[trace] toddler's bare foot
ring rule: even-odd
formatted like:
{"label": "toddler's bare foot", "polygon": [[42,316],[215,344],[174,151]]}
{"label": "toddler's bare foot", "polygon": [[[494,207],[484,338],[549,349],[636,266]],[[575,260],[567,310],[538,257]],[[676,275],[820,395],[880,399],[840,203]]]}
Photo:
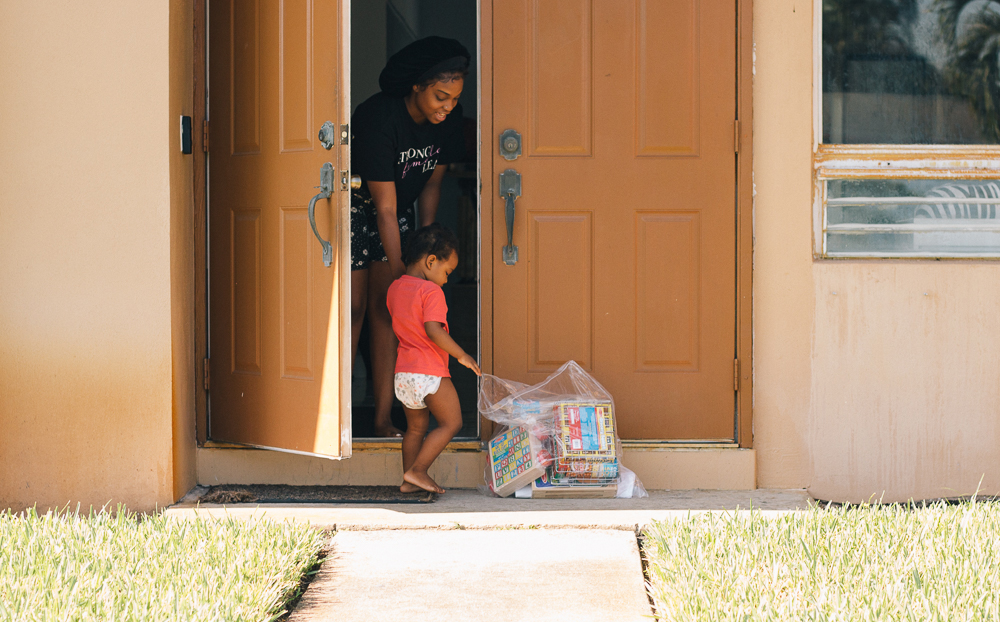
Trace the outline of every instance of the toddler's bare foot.
{"label": "toddler's bare foot", "polygon": [[426,472],[417,472],[411,469],[403,474],[403,478],[405,482],[412,484],[430,492],[435,492],[441,494],[446,491],[437,484]]}
{"label": "toddler's bare foot", "polygon": [[411,493],[423,490],[422,488],[413,484],[404,481],[404,482],[400,487],[400,492],[405,493]]}
{"label": "toddler's bare foot", "polygon": [[374,427],[376,437],[391,438],[401,438],[404,433],[389,422],[387,423],[376,423]]}

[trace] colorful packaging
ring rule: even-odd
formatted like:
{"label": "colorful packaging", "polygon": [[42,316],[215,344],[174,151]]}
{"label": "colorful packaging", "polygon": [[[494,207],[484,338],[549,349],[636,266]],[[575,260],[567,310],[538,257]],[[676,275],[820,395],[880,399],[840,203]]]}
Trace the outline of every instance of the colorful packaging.
{"label": "colorful packaging", "polygon": [[531,498],[559,499],[566,498],[613,498],[617,496],[617,484],[616,480],[606,484],[581,484],[574,481],[569,481],[554,476],[551,469],[546,469],[546,473],[532,482],[531,487]]}
{"label": "colorful packaging", "polygon": [[570,475],[580,483],[606,483],[617,478],[618,474],[617,444],[612,405],[608,403],[564,403],[559,405],[556,421],[555,465],[554,472],[561,475]]}
{"label": "colorful packaging", "polygon": [[545,473],[545,468],[543,464],[542,443],[529,430],[527,426],[515,426],[494,437],[488,444],[489,468],[491,475],[491,489],[497,494],[503,497],[508,496]]}
{"label": "colorful packaging", "polygon": [[499,424],[495,437],[486,444],[489,453],[482,490],[488,494],[510,495],[520,490],[519,496],[545,498],[591,498],[610,497],[627,498],[647,496],[641,482],[621,462],[621,444],[617,434],[612,396],[595,378],[574,361],[568,361],[542,381],[531,385],[486,374],[481,377],[478,404],[480,416]]}

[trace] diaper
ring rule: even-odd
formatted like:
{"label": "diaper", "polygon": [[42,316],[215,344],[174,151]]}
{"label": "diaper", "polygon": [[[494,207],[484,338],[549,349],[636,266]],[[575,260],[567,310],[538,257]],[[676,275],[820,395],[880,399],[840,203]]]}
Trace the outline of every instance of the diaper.
{"label": "diaper", "polygon": [[416,373],[401,372],[395,374],[394,381],[395,394],[405,407],[414,410],[427,408],[424,400],[427,395],[436,393],[440,386],[442,377]]}

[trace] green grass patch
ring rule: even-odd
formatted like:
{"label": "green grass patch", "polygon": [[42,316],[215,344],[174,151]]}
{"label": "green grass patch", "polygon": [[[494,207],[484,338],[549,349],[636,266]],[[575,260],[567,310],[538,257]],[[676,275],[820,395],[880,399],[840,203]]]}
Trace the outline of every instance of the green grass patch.
{"label": "green grass patch", "polygon": [[941,503],[921,508],[893,505],[816,509],[770,518],[757,511],[696,515],[652,525],[644,534],[643,545],[651,597],[660,620],[860,620],[1000,620],[1000,504],[976,502],[951,505]]}
{"label": "green grass patch", "polygon": [[302,575],[314,567],[326,535],[305,526],[254,519],[243,522],[232,519],[172,519],[159,515],[136,515],[119,508],[119,512],[93,512],[87,515],[70,512],[38,514],[32,510],[19,514],[0,512],[0,620],[79,620],[112,621],[150,620],[249,621],[274,620],[281,616],[285,604],[297,596]]}

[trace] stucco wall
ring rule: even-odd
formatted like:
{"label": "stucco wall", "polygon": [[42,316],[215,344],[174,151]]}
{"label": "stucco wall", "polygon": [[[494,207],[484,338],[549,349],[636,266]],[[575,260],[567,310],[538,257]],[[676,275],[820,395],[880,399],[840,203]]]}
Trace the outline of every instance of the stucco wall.
{"label": "stucco wall", "polygon": [[40,1],[0,3],[0,131],[5,147],[0,155],[0,471],[0,507],[96,505],[126,501],[131,509],[146,510],[175,499],[173,438],[184,430],[171,417],[189,408],[185,396],[173,394],[173,376],[183,374],[183,352],[172,350],[174,323],[184,325],[183,313],[171,303],[184,294],[171,288],[172,272],[183,272],[187,260],[170,261],[175,252],[189,252],[171,231],[186,226],[178,210],[189,209],[175,155],[181,94],[171,96],[171,84],[184,78],[171,74],[171,2],[110,0],[97,3]]}
{"label": "stucco wall", "polygon": [[[0,159],[0,507],[86,505],[125,501],[134,509],[145,510],[171,502],[195,482],[191,158],[179,153],[178,116],[191,113],[191,0],[108,1],[88,4],[42,1],[0,4],[0,132],[5,146]],[[1000,394],[995,369],[1000,336],[991,321],[1000,307],[1000,264],[991,262],[816,262],[811,257],[813,78],[813,4],[807,0],[755,0],[754,166],[755,198],[754,311],[754,429],[758,487],[806,487],[818,498],[859,501],[874,495],[893,500],[971,494],[1000,492]]]}
{"label": "stucco wall", "polygon": [[875,497],[890,501],[967,495],[975,492],[1000,493],[1000,391],[995,364],[1000,350],[1000,332],[991,325],[1000,304],[1000,264],[993,262],[814,261],[811,256],[813,96],[813,3],[808,0],[755,0],[756,73],[754,86],[755,210],[754,302],[755,443],[759,487],[806,487],[816,498],[859,502]]}

